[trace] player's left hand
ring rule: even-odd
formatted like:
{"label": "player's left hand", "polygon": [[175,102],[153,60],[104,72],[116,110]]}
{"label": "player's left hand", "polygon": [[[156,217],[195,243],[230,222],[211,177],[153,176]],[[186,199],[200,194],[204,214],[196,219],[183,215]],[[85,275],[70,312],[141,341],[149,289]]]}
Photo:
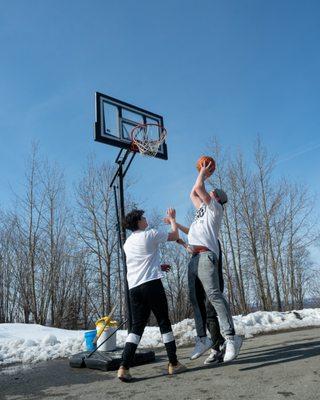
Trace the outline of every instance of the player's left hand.
{"label": "player's left hand", "polygon": [[176,210],[173,208],[169,208],[167,211],[167,218],[171,220],[171,219],[175,219],[176,217]]}

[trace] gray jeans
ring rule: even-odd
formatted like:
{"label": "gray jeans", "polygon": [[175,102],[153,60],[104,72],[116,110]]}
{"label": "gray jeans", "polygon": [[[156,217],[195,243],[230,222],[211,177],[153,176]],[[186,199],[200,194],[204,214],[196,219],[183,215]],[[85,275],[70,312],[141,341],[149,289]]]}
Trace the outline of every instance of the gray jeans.
{"label": "gray jeans", "polygon": [[196,279],[199,278],[206,293],[208,299],[214,307],[219,318],[220,326],[224,336],[235,335],[234,326],[230,310],[228,304],[220,290],[218,267],[218,259],[214,252],[208,251],[192,256],[188,268],[188,276],[189,296],[194,312],[194,316],[197,334],[199,336],[206,336],[206,332],[204,331],[201,313],[197,300],[196,291]]}

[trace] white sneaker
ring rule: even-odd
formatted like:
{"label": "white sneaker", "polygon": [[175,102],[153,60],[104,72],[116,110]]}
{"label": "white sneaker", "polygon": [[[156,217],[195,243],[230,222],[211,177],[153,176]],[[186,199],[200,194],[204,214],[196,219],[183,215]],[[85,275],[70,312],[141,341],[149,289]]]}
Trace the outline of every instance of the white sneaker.
{"label": "white sneaker", "polygon": [[210,354],[206,359],[204,362],[205,365],[210,365],[223,362],[223,356],[222,352],[217,350],[211,349]]}
{"label": "white sneaker", "polygon": [[228,336],[226,337],[225,346],[225,352],[223,361],[226,362],[230,361],[234,359],[235,359],[236,355],[235,343],[234,336]]}
{"label": "white sneaker", "polygon": [[228,336],[226,337],[225,346],[225,352],[223,360],[225,362],[231,361],[237,357],[240,351],[240,350],[242,343],[242,339],[239,335],[236,335],[232,336]]}
{"label": "white sneaker", "polygon": [[196,342],[195,347],[190,357],[191,360],[197,359],[199,357],[204,353],[211,348],[212,344],[212,341],[207,336],[201,338],[197,336],[196,338]]}

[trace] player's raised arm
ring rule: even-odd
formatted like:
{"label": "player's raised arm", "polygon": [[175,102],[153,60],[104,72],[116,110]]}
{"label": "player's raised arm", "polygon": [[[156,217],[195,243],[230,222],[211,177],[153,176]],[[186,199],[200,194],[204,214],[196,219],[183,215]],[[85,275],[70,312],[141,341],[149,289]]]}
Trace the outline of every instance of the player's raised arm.
{"label": "player's raised arm", "polygon": [[201,166],[198,177],[197,177],[193,190],[200,200],[200,204],[203,202],[208,205],[211,201],[211,198],[205,187],[205,183],[203,182],[211,175],[212,165],[210,161],[207,165],[205,161],[201,162]]}
{"label": "player's raised arm", "polygon": [[179,234],[177,225],[176,220],[176,213],[175,209],[171,208],[170,207],[167,211],[167,217],[170,222],[171,227],[172,231],[168,234],[168,241],[175,241],[179,238]]}
{"label": "player's raised arm", "polygon": [[[189,232],[189,228],[177,222],[176,223],[176,224],[179,230],[186,234],[186,236]],[[170,219],[167,217],[166,216],[163,220],[164,223],[167,224],[171,224]]]}
{"label": "player's raised arm", "polygon": [[200,198],[195,190],[195,187],[193,187],[190,193],[190,198],[193,204],[197,209],[201,207],[202,202],[201,198]]}

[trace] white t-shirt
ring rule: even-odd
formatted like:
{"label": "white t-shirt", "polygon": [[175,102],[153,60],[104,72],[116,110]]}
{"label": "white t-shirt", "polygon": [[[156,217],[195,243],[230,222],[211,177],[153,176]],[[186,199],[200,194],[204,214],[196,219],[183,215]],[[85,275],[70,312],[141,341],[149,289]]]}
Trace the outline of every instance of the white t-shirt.
{"label": "white t-shirt", "polygon": [[223,209],[222,205],[213,198],[209,204],[202,203],[201,207],[197,211],[194,220],[189,229],[188,237],[188,241],[189,245],[193,245],[202,246],[206,247],[212,251],[219,257],[219,252],[218,237],[223,215]]}
{"label": "white t-shirt", "polygon": [[160,258],[159,245],[167,241],[168,237],[168,233],[164,232],[160,232],[154,229],[132,232],[124,244],[124,250],[126,255],[127,271],[127,278],[129,289],[140,285],[143,283],[164,277],[160,266]]}

